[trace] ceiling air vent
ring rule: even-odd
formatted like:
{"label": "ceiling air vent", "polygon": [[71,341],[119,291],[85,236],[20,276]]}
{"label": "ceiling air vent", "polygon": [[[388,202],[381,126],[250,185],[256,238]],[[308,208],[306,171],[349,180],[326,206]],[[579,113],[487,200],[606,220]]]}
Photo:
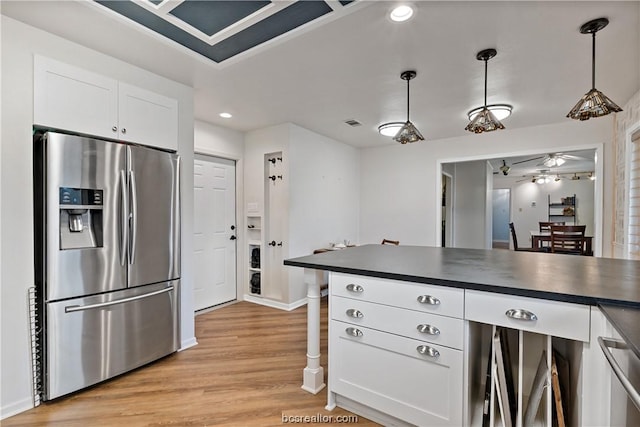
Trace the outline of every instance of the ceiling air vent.
{"label": "ceiling air vent", "polygon": [[362,123],[354,119],[349,119],[344,121],[346,124],[353,127],[362,126]]}

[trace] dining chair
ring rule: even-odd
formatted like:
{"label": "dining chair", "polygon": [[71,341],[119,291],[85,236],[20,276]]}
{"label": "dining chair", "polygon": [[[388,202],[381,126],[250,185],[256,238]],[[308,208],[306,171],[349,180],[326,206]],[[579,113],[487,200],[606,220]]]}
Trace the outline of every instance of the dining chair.
{"label": "dining chair", "polygon": [[381,243],[382,244],[384,245],[385,244],[399,245],[399,241],[395,240],[393,240],[383,239]]}
{"label": "dining chair", "polygon": [[550,232],[550,229],[551,225],[565,225],[565,223],[564,221],[558,222],[544,222],[540,221],[539,224],[539,231],[542,232]]}
{"label": "dining chair", "polygon": [[517,251],[534,252],[538,252],[540,251],[535,248],[521,248],[518,246],[517,237],[514,225],[514,223],[512,222],[508,224],[511,232],[511,236],[513,241],[514,250]]}
{"label": "dining chair", "polygon": [[551,239],[551,253],[559,253],[580,255],[584,255],[585,239],[585,233],[586,225],[553,225],[550,227]]}

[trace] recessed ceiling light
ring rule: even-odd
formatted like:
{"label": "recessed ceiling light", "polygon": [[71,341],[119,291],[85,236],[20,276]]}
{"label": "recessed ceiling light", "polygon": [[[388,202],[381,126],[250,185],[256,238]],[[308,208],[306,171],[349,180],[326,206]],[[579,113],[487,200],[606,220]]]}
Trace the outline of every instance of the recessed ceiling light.
{"label": "recessed ceiling light", "polygon": [[396,22],[402,22],[406,21],[411,18],[414,13],[414,11],[412,7],[408,5],[401,5],[394,8],[390,13],[390,19]]}
{"label": "recessed ceiling light", "polygon": [[232,117],[232,114],[231,114],[227,112],[223,112],[218,115],[221,117],[227,119]]}

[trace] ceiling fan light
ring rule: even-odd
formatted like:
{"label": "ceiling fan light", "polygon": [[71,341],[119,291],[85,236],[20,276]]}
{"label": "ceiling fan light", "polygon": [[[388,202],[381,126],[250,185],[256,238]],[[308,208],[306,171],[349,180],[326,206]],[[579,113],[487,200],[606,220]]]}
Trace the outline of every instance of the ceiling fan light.
{"label": "ceiling fan light", "polygon": [[600,117],[611,113],[612,112],[619,112],[623,110],[605,95],[597,89],[593,88],[583,96],[567,115],[567,117],[583,121],[592,118]]}
{"label": "ceiling fan light", "polygon": [[405,122],[390,122],[382,124],[378,127],[378,131],[381,135],[389,137],[394,137],[403,126]]}
{"label": "ceiling fan light", "polygon": [[465,128],[465,130],[476,133],[488,132],[493,131],[500,129],[505,129],[504,125],[500,122],[488,108],[484,107],[470,122]]}
{"label": "ceiling fan light", "polygon": [[396,141],[404,145],[404,144],[411,143],[423,140],[425,139],[415,126],[408,120],[397,133],[393,138]]}

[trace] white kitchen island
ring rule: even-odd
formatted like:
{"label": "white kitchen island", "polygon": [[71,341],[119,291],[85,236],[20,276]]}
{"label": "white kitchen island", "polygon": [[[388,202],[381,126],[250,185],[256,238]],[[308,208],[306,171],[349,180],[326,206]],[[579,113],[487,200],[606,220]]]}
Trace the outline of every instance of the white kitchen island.
{"label": "white kitchen island", "polygon": [[[494,350],[491,344],[496,328],[508,327],[516,397],[513,419],[516,426],[523,425],[536,366],[543,353],[550,368],[554,349],[568,360],[571,374],[564,411],[569,425],[607,425],[609,418],[609,391],[610,373],[597,342],[597,337],[611,335],[612,328],[597,304],[624,304],[640,307],[640,262],[547,254],[423,247],[368,245],[284,261],[286,265],[330,271],[330,303],[328,407],[340,406],[384,424],[451,425],[482,425],[487,363]],[[547,387],[537,412],[536,425],[551,425],[553,411],[551,387]],[[500,414],[497,390],[493,385],[490,389],[491,425],[498,425]],[[316,311],[310,308],[309,321],[315,324],[319,319],[312,316]],[[304,276],[311,282],[317,276],[310,271]],[[545,372],[548,381],[552,372],[549,367]],[[490,373],[495,377],[495,362]],[[310,344],[317,338],[310,335]]]}

